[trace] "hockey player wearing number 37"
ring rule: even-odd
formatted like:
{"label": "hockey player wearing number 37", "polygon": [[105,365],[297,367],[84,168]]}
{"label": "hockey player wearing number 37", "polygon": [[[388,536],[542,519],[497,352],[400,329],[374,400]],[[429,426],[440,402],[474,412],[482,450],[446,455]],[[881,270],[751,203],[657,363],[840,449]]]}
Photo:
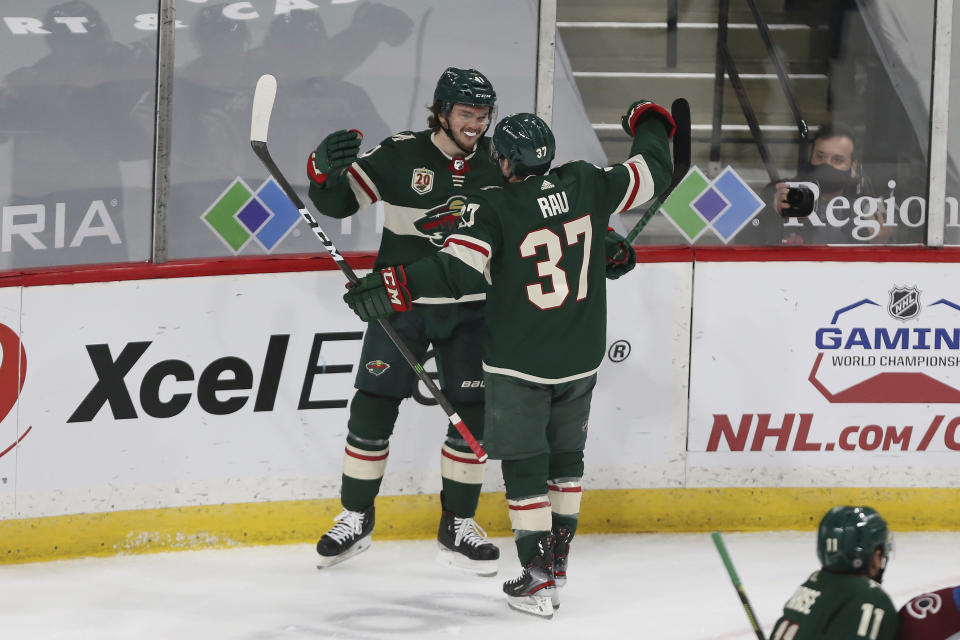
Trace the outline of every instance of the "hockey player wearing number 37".
{"label": "hockey player wearing number 37", "polygon": [[[512,608],[550,618],[559,602],[558,588],[566,582],[569,548],[577,528],[590,400],[606,347],[606,277],[615,278],[632,269],[637,254],[608,231],[609,216],[632,208],[663,192],[670,185],[672,169],[669,141],[677,127],[667,110],[643,100],[633,105],[623,119],[624,130],[634,136],[629,160],[605,169],[577,160],[548,171],[556,150],[554,136],[544,121],[533,114],[512,114],[498,123],[493,136],[494,150],[508,185],[487,187],[468,195],[457,230],[446,239],[441,252],[405,266],[393,266],[366,276],[343,297],[356,313],[367,321],[410,309],[412,300],[441,295],[459,298],[481,290],[487,290],[483,360],[486,401],[485,445],[490,458],[501,460],[512,529],[523,574],[502,586]],[[614,255],[627,256],[622,262],[612,262]]]}
{"label": "hockey player wearing number 37", "polygon": [[[322,214],[343,219],[374,203],[383,202],[384,226],[376,267],[408,263],[437,251],[456,224],[466,189],[503,183],[502,175],[490,156],[488,139],[484,137],[492,117],[497,95],[488,79],[477,70],[447,68],[437,82],[428,120],[430,128],[419,132],[400,132],[358,157],[361,137],[358,131],[338,131],[327,136],[308,159],[309,196]],[[375,519],[374,504],[387,463],[389,443],[402,400],[412,395],[417,379],[383,329],[373,322],[365,332],[349,417],[341,489],[342,512],[334,525],[318,542],[319,568],[332,566],[369,548]],[[442,390],[478,441],[483,437],[483,399],[481,359],[483,294],[455,301],[447,295],[421,299],[411,312],[391,324],[419,361],[423,361],[429,345],[433,345]],[[450,423],[441,451],[442,509],[438,534],[440,557],[445,563],[482,575],[496,575],[499,551],[473,519],[481,491],[485,467]]]}

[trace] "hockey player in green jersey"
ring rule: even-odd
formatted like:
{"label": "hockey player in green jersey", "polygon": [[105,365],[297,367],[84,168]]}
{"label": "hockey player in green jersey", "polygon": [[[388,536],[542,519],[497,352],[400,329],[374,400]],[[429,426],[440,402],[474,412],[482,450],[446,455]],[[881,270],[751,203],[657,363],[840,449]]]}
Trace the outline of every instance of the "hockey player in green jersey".
{"label": "hockey player in green jersey", "polygon": [[[493,143],[508,185],[484,188],[468,197],[456,232],[448,237],[441,252],[404,267],[392,267],[366,276],[343,297],[361,318],[367,321],[409,308],[412,300],[443,294],[459,298],[480,290],[487,290],[483,363],[486,392],[485,445],[490,458],[500,459],[511,521],[523,574],[503,585],[511,608],[549,618],[559,603],[557,586],[565,584],[570,544],[577,529],[590,402],[598,369],[605,354],[606,302],[605,276],[616,277],[633,268],[637,254],[607,229],[610,216],[637,206],[668,189],[673,171],[668,141],[677,127],[669,113],[658,105],[643,100],[632,105],[621,124],[634,137],[629,160],[605,169],[577,160],[548,171],[555,152],[554,135],[543,120],[532,114],[514,114],[503,119],[494,130]],[[629,255],[629,260],[613,262],[614,255]]]}
{"label": "hockey player in green jersey", "polygon": [[[504,182],[498,166],[491,159],[488,139],[484,137],[493,115],[497,95],[488,79],[477,70],[446,68],[436,85],[426,131],[397,133],[358,157],[361,137],[358,131],[338,131],[327,136],[308,159],[309,196],[322,214],[343,219],[379,201],[384,208],[383,234],[376,266],[401,265],[435,253],[459,221],[465,190]],[[374,504],[386,466],[390,439],[402,400],[412,395],[417,379],[380,325],[373,323],[365,333],[349,417],[341,489],[342,512],[317,545],[320,569],[330,566],[368,549],[375,519]],[[478,441],[482,439],[484,421],[481,358],[483,294],[455,300],[446,295],[424,298],[393,325],[418,360],[422,361],[432,343],[443,391]],[[447,433],[441,452],[442,510],[438,532],[440,558],[447,563],[481,575],[496,575],[499,551],[474,520],[485,468],[451,424]]]}
{"label": "hockey player in green jersey", "polygon": [[811,575],[785,604],[782,617],[775,623],[771,640],[891,640],[896,637],[898,624],[897,611],[880,584],[892,547],[892,536],[884,519],[871,507],[838,506],[831,509],[820,522],[817,537],[817,553],[823,567]]}

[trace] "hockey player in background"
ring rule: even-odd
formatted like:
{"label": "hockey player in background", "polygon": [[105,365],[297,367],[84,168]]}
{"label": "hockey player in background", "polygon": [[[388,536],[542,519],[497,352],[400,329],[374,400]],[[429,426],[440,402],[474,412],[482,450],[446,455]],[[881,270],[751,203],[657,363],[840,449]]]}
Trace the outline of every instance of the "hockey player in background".
{"label": "hockey player in background", "polygon": [[484,444],[490,457],[501,461],[512,530],[523,573],[502,585],[511,608],[549,618],[559,603],[558,586],[565,584],[569,550],[578,522],[588,417],[597,371],[605,354],[606,288],[604,277],[616,278],[634,267],[637,254],[607,227],[611,215],[636,207],[670,187],[672,168],[669,139],[677,128],[668,112],[657,105],[643,100],[632,105],[622,124],[633,139],[630,159],[605,169],[579,160],[548,171],[555,154],[555,139],[546,122],[532,114],[514,114],[503,119],[494,130],[493,145],[508,185],[485,188],[467,198],[457,231],[447,238],[440,253],[405,266],[396,265],[366,276],[343,297],[365,321],[412,308],[411,301],[433,296],[463,297],[487,289],[483,364],[487,406]]}
{"label": "hockey player in background", "polygon": [[811,575],[785,604],[783,614],[774,626],[771,640],[853,640],[860,637],[869,640],[892,640],[897,634],[897,613],[891,600],[880,585],[893,544],[892,536],[884,519],[871,507],[838,506],[831,509],[820,522],[817,537],[817,553],[823,567]]}
{"label": "hockey player in background", "polygon": [[899,621],[898,640],[960,640],[960,586],[953,586],[916,596],[904,605],[899,612]]}
{"label": "hockey player in background", "polygon": [[[486,133],[494,114],[496,94],[489,80],[477,70],[452,68],[445,69],[437,84],[426,131],[397,133],[358,158],[361,135],[356,130],[331,132],[308,158],[309,196],[322,214],[342,219],[377,202],[383,202],[384,226],[376,267],[407,264],[437,251],[458,220],[465,190],[504,182],[501,173],[491,158]],[[389,443],[402,399],[410,397],[418,380],[380,325],[370,324],[365,333],[350,411],[341,489],[342,510],[331,529],[318,540],[319,569],[333,565],[369,548],[375,520],[374,504],[387,462]],[[425,298],[393,325],[418,360],[422,361],[432,343],[442,390],[478,440],[483,438],[483,397],[481,359],[483,293],[456,302],[447,296]],[[438,533],[441,558],[451,565],[482,575],[496,575],[499,551],[474,520],[485,468],[451,424],[441,451],[442,511]]]}

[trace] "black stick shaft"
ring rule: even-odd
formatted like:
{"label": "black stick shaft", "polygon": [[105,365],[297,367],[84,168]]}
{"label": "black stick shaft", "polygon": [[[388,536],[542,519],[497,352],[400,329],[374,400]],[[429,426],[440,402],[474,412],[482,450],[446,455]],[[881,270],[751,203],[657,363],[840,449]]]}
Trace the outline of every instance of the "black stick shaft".
{"label": "black stick shaft", "polygon": [[[488,456],[480,444],[469,430],[452,405],[430,377],[392,326],[385,318],[380,318],[378,322],[420,380],[442,408],[451,422],[481,462],[485,461]],[[267,147],[266,141],[251,140],[251,145],[255,153],[297,209],[350,282],[357,283],[358,279],[354,271],[337,249],[331,239],[325,234],[314,216],[308,211],[296,192],[274,162]]]}

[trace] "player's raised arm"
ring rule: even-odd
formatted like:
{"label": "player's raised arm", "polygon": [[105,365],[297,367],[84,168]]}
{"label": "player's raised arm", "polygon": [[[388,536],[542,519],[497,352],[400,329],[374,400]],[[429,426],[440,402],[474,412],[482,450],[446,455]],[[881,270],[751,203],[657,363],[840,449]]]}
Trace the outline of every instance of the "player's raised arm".
{"label": "player's raised arm", "polygon": [[669,142],[676,130],[676,125],[669,111],[654,103],[646,100],[640,100],[633,103],[622,117],[621,123],[623,130],[633,137],[630,156],[624,163],[631,172],[631,183],[619,211],[625,211],[633,208],[664,192],[671,185],[673,166]]}

